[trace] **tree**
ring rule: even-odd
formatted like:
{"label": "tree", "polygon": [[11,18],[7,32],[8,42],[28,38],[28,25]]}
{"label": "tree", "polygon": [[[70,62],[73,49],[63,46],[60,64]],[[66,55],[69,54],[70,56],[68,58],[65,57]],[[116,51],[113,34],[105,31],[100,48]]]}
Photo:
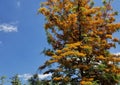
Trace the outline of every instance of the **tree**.
{"label": "tree", "polygon": [[48,85],[49,82],[45,80],[44,82],[44,80],[40,80],[38,74],[35,74],[29,79],[28,80],[29,85]]}
{"label": "tree", "polygon": [[112,8],[111,3],[114,0],[102,0],[103,5],[101,6],[94,6],[94,1],[92,0],[46,0],[46,2],[43,2],[39,10],[39,13],[42,13],[45,17],[46,18],[45,29],[47,37],[48,43],[51,45],[52,49],[50,49],[44,50],[44,54],[50,57],[50,59],[44,63],[44,65],[39,67],[40,70],[44,69],[49,66],[55,64],[53,63],[57,63],[58,67],[49,69],[43,73],[52,73],[52,81],[57,84],[65,85],[69,84],[73,85],[77,84],[77,85],[81,84],[82,85],[114,85],[118,83],[120,74],[120,69],[117,65],[118,62],[120,62],[120,57],[117,56],[111,53],[110,50],[111,48],[116,47],[116,43],[120,42],[118,38],[114,37],[113,38],[113,33],[120,30],[120,23],[116,23],[115,21],[115,17],[118,13]]}
{"label": "tree", "polygon": [[22,85],[20,80],[17,74],[15,76],[11,78],[11,84],[14,85]]}
{"label": "tree", "polygon": [[29,80],[28,78],[29,85],[41,85],[40,82],[38,75],[39,74],[34,74]]}
{"label": "tree", "polygon": [[1,76],[0,79],[0,85],[4,85],[4,84],[6,77],[7,76]]}

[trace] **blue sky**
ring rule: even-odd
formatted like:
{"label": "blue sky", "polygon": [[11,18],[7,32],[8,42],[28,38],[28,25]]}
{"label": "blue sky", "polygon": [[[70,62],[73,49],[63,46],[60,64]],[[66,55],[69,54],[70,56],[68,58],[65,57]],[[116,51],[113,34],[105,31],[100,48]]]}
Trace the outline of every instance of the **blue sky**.
{"label": "blue sky", "polygon": [[[18,73],[19,74],[35,73],[38,67],[44,63],[47,58],[48,57],[42,57],[45,55],[40,54],[43,49],[48,46],[45,34],[44,28],[44,16],[40,15],[37,15],[37,11],[40,5],[40,2],[44,1],[42,0],[0,0],[0,76],[3,75],[5,75],[9,77],[13,76],[13,75]],[[120,4],[120,1],[118,0],[116,2],[115,0],[113,5],[116,10],[120,12],[119,8]],[[120,52],[120,46],[116,46],[118,47],[116,49],[112,49],[111,52],[116,53]],[[120,21],[120,14],[117,18],[117,21]],[[116,36],[120,38],[120,34],[118,33],[117,32]]]}
{"label": "blue sky", "polygon": [[48,58],[46,57],[41,57],[44,56],[40,54],[44,47],[48,47],[47,44],[45,33],[43,28],[44,26],[44,17],[41,15],[37,15],[37,11],[40,5],[40,2],[43,0],[0,0],[0,40],[0,75],[13,76],[13,75],[19,73],[17,74],[31,73],[35,73],[38,67],[43,64],[43,62]]}

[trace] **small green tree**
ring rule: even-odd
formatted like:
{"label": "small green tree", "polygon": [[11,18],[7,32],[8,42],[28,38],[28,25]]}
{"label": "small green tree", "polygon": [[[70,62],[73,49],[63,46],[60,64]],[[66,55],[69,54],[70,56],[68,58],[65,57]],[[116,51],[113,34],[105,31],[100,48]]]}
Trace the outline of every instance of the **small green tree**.
{"label": "small green tree", "polygon": [[38,75],[39,74],[35,74],[29,79],[28,80],[29,85],[53,85],[51,80],[46,80],[48,79],[42,80],[41,81]]}
{"label": "small green tree", "polygon": [[5,76],[1,76],[0,79],[0,85],[4,85],[4,84],[6,77]]}
{"label": "small green tree", "polygon": [[40,82],[38,74],[35,74],[29,79],[28,80],[29,85],[41,85]]}
{"label": "small green tree", "polygon": [[17,74],[11,78],[11,84],[14,85],[22,85],[20,80]]}

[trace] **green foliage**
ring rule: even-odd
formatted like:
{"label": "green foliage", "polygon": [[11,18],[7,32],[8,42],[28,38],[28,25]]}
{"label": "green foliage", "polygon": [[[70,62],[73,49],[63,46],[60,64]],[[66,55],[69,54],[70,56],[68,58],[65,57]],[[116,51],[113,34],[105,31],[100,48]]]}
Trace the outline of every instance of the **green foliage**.
{"label": "green foliage", "polygon": [[22,85],[20,80],[18,76],[18,74],[17,74],[11,78],[11,84],[14,85]]}
{"label": "green foliage", "polygon": [[7,76],[1,76],[0,79],[0,85],[4,85],[6,77]]}
{"label": "green foliage", "polygon": [[38,75],[39,74],[34,74],[28,81],[29,85],[41,85]]}

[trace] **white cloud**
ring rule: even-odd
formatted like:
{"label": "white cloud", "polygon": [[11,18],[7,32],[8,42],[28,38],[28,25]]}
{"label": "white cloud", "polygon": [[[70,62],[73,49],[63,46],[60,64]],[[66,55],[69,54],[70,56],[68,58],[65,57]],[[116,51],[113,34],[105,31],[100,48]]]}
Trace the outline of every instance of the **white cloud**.
{"label": "white cloud", "polygon": [[113,53],[118,56],[119,54],[120,56],[120,52],[116,53]]}
{"label": "white cloud", "polygon": [[[18,75],[18,77],[24,79],[22,80],[27,80],[31,78],[33,75],[31,74],[21,74],[23,75]],[[53,75],[51,74],[38,74],[39,79],[44,79],[49,77]]]}
{"label": "white cloud", "polygon": [[17,32],[18,31],[18,27],[13,24],[8,24],[4,23],[6,24],[0,24],[0,31],[7,32]]}
{"label": "white cloud", "polygon": [[21,74],[23,75],[18,75],[18,77],[23,78],[25,80],[27,80],[32,77],[32,74]]}
{"label": "white cloud", "polygon": [[51,77],[53,75],[51,74],[40,74],[38,75],[40,79],[44,79],[48,77]]}

